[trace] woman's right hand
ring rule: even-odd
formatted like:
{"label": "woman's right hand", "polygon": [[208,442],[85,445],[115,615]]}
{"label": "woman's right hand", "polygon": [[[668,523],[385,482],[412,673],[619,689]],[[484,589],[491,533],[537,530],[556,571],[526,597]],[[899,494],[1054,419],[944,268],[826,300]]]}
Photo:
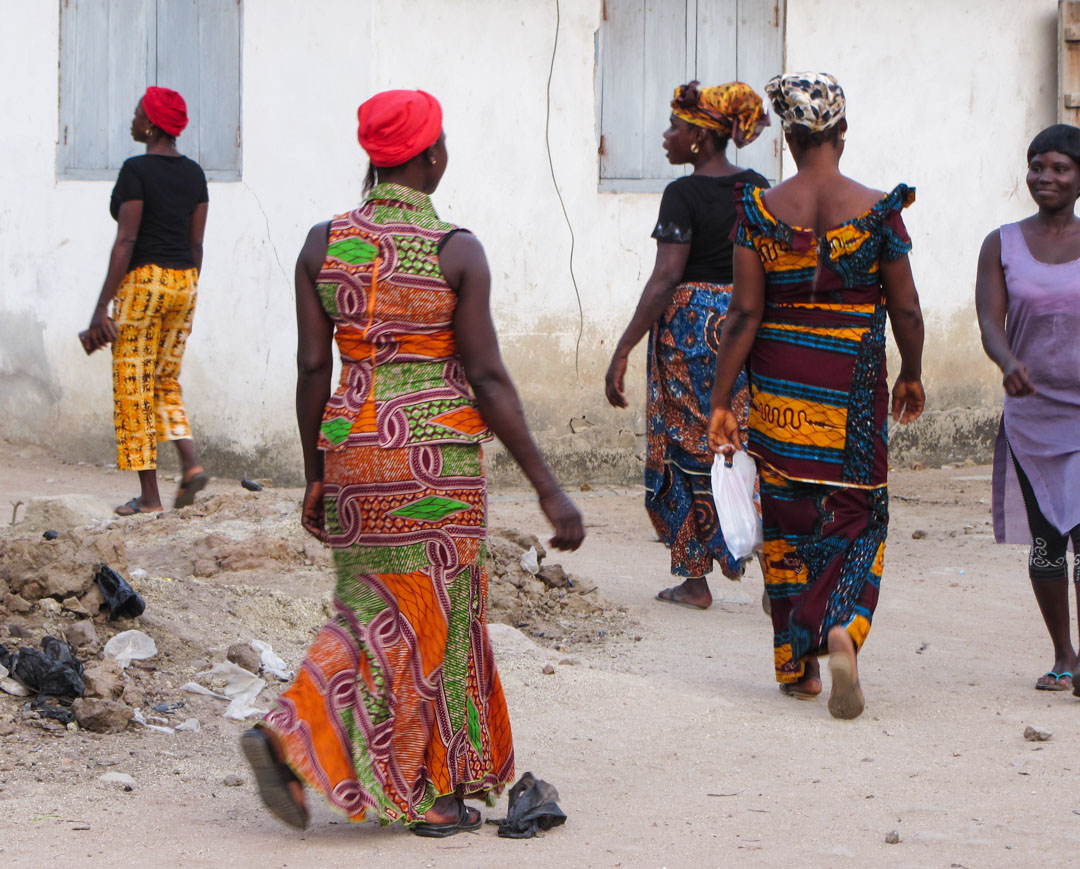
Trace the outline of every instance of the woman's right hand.
{"label": "woman's right hand", "polygon": [[540,507],[554,528],[554,535],[549,541],[550,545],[559,550],[577,550],[585,537],[583,521],[581,514],[566,493],[560,489],[551,494],[540,497]]}
{"label": "woman's right hand", "polygon": [[715,453],[732,452],[732,448],[742,451],[743,447],[743,439],[740,431],[738,418],[730,408],[724,407],[716,407],[711,411],[708,428],[708,446]]}
{"label": "woman's right hand", "polygon": [[323,484],[321,480],[308,482],[303,499],[301,523],[306,531],[324,543],[329,543],[329,537],[325,529],[325,510],[323,496]]}
{"label": "woman's right hand", "polygon": [[1014,358],[1004,369],[1003,385],[1007,394],[1016,397],[1034,394],[1037,390],[1032,382],[1027,367],[1018,359]]}
{"label": "woman's right hand", "polygon": [[112,342],[117,336],[117,330],[114,322],[108,315],[107,308],[97,307],[92,317],[84,344],[87,353],[95,351]]}
{"label": "woman's right hand", "polygon": [[618,408],[627,408],[627,403],[625,396],[625,375],[628,363],[628,356],[620,351],[615,352],[605,376],[605,392],[607,399],[612,406]]}

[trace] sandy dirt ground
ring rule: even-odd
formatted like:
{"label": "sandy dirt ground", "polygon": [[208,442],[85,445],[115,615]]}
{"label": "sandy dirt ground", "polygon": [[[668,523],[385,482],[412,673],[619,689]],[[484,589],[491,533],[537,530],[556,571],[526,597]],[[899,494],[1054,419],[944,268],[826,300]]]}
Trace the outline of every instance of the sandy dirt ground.
{"label": "sandy dirt ground", "polygon": [[[855,722],[832,720],[823,701],[801,702],[780,696],[772,677],[770,625],[760,609],[761,577],[754,566],[741,583],[713,580],[714,606],[699,613],[651,599],[668,582],[667,553],[655,540],[637,491],[605,488],[574,494],[590,526],[583,550],[556,558],[572,576],[576,587],[540,595],[492,634],[513,720],[519,773],[529,770],[558,786],[567,825],[527,842],[499,839],[493,826],[445,840],[422,840],[401,829],[344,823],[314,796],[312,824],[303,833],[285,828],[263,811],[236,742],[245,725],[222,717],[224,703],[178,690],[236,641],[266,640],[294,669],[322,620],[332,580],[326,555],[297,529],[298,489],[245,493],[234,480],[214,479],[194,509],[116,524],[126,542],[126,569],[147,572],[135,584],[149,605],[138,627],[155,637],[160,654],[132,670],[124,699],[144,706],[185,701],[166,722],[198,717],[200,732],[158,733],[133,725],[120,734],[76,732],[24,712],[25,698],[0,697],[0,866],[467,867],[513,865],[556,867],[844,866],[979,867],[1080,865],[1080,699],[1032,690],[1053,657],[1026,578],[1024,549],[994,545],[989,520],[989,469],[973,467],[892,473],[892,519],[880,605],[860,663],[868,710]],[[134,478],[106,468],[62,463],[37,450],[0,444],[0,507],[7,523],[11,502],[45,494],[88,493],[113,506],[134,494]],[[547,530],[532,498],[520,493],[492,493],[491,524],[529,535]],[[0,642],[32,644],[76,617],[30,611],[0,617]],[[1024,740],[1029,723],[1053,731],[1046,743]],[[108,771],[135,778],[130,790],[99,780]],[[133,624],[97,622],[100,641]],[[25,533],[18,524],[0,531],[0,542]],[[571,593],[582,598],[560,608],[550,602]],[[101,655],[97,644],[80,649],[89,661]],[[505,815],[505,798],[486,817]],[[9,638],[11,623],[27,638]],[[263,706],[281,683],[262,693]]]}

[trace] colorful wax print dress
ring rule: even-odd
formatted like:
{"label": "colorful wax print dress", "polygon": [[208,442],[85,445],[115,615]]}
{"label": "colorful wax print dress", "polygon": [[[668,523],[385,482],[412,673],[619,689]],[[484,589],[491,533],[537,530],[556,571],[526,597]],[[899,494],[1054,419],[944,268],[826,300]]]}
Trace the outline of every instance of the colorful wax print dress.
{"label": "colorful wax print dress", "polygon": [[[647,364],[647,446],[645,468],[645,506],[659,538],[670,550],[672,575],[692,579],[710,574],[715,560],[727,578],[740,579],[744,563],[733,557],[724,540],[712,496],[711,475],[713,455],[707,444],[707,430],[718,343],[731,295],[732,265],[731,229],[735,221],[735,189],[742,182],[768,187],[768,181],[751,169],[728,176],[689,175],[675,180],[665,189],[653,237],[660,243],[690,245],[684,274],[667,307],[650,331]],[[745,423],[749,397],[745,375],[740,374],[732,393],[732,407]]]}
{"label": "colorful wax print dress", "polygon": [[867,636],[878,597],[888,520],[887,477],[887,420],[889,400],[885,362],[885,306],[878,264],[905,256],[912,246],[899,212],[914,201],[914,189],[900,184],[865,213],[817,237],[811,230],[789,226],[770,214],[757,187],[742,190],[734,242],[758,253],[766,274],[765,310],[749,359],[750,390],[749,451],[757,459],[760,473],[766,588],[771,600],[776,678],[781,682],[798,681],[809,656],[827,653],[827,634],[833,626],[844,626],[859,649]]}
{"label": "colorful wax print dress", "polygon": [[285,745],[289,764],[304,783],[325,793],[332,806],[358,822],[371,810],[382,822],[419,820],[437,797],[457,792],[497,794],[514,775],[514,759],[509,719],[487,632],[486,489],[480,442],[490,438],[465,379],[452,328],[456,299],[437,263],[440,242],[456,228],[439,220],[427,196],[402,185],[376,185],[360,208],[334,218],[317,289],[334,326],[342,361],[340,386],[325,408],[320,445],[325,451],[325,519],[336,566],[335,617],[319,632],[295,681],[264,720]]}

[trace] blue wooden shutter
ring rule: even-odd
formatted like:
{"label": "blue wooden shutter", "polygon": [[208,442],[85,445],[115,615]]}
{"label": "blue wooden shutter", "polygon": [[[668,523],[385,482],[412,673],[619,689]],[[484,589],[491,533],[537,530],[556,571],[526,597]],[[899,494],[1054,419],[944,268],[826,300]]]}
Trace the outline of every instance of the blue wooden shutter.
{"label": "blue wooden shutter", "polygon": [[241,152],[240,147],[240,4],[235,0],[157,0],[157,23],[156,44],[158,85],[176,90],[185,96],[189,111],[189,125],[182,135],[180,149],[199,163],[211,178],[234,179],[239,177]]}
{"label": "blue wooden shutter", "polygon": [[60,117],[58,153],[58,172],[72,178],[106,177],[128,157],[139,152],[141,147],[130,138],[130,121],[153,67],[150,34],[153,28],[153,5],[140,0],[64,0],[61,9]]}

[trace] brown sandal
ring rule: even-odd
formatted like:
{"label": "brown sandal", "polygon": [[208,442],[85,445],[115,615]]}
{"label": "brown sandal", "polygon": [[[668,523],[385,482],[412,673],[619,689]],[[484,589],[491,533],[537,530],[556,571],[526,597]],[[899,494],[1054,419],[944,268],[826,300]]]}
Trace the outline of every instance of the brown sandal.
{"label": "brown sandal", "polygon": [[205,470],[200,469],[187,479],[182,481],[178,487],[174,503],[174,508],[180,508],[191,506],[194,502],[196,494],[208,485],[209,477]]}

